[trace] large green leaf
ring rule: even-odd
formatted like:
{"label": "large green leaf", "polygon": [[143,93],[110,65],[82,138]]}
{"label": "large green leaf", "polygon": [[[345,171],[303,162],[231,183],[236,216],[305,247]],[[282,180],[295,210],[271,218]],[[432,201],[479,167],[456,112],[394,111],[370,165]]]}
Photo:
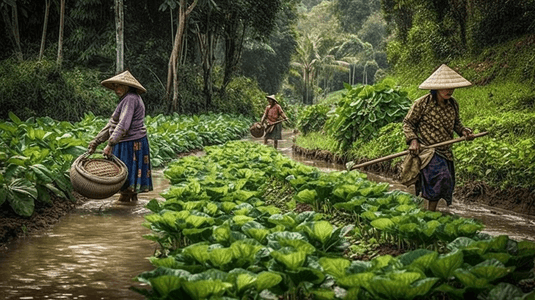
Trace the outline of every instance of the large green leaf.
{"label": "large green leaf", "polygon": [[455,250],[447,254],[442,255],[430,265],[430,267],[434,275],[440,278],[447,280],[454,275],[455,270],[457,270],[463,263],[463,252],[459,250]]}
{"label": "large green leaf", "polygon": [[27,180],[23,178],[18,178],[10,182],[8,186],[8,192],[7,197],[10,204],[14,211],[19,215],[28,217],[32,215],[34,210],[34,201],[38,196],[38,192],[36,188],[32,183]]}
{"label": "large green leaf", "polygon": [[419,268],[423,271],[426,271],[429,267],[436,259],[438,256],[437,252],[424,249],[419,249],[406,253],[398,257],[399,261],[406,266],[414,266]]}
{"label": "large green leaf", "polygon": [[257,275],[257,279],[255,283],[257,291],[260,291],[271,288],[279,284],[282,280],[282,276],[276,273],[272,272],[262,272]]}
{"label": "large green leaf", "polygon": [[387,230],[395,226],[394,222],[391,220],[387,218],[380,218],[373,220],[370,224],[377,229],[382,230]]}
{"label": "large green leaf", "polygon": [[242,227],[242,231],[259,242],[262,243],[270,232],[270,230],[264,227],[264,226],[257,222],[253,221],[245,223]]}
{"label": "large green leaf", "polygon": [[153,288],[161,297],[165,297],[174,290],[180,289],[183,282],[185,282],[185,279],[178,277],[170,275],[164,275],[154,278],[150,278],[150,283]]}
{"label": "large green leaf", "polygon": [[331,275],[336,278],[340,278],[345,276],[346,274],[346,270],[349,266],[351,262],[347,259],[343,258],[333,258],[323,257],[319,259],[319,263],[327,274]]}
{"label": "large green leaf", "polygon": [[481,289],[488,287],[491,284],[484,278],[480,278],[478,277],[474,274],[467,270],[463,269],[458,269],[454,271],[454,276],[465,286],[470,288]]}
{"label": "large green leaf", "polygon": [[312,190],[306,189],[301,191],[294,197],[296,200],[296,201],[309,204],[315,204],[318,195],[316,191],[317,190]]}
{"label": "large green leaf", "polygon": [[230,248],[232,249],[234,256],[237,260],[236,266],[240,267],[244,266],[248,264],[253,264],[256,258],[256,254],[264,247],[255,240],[248,239],[246,240],[239,240],[231,244]]}
{"label": "large green leaf", "polygon": [[495,287],[490,290],[488,294],[486,299],[489,300],[502,300],[517,299],[515,298],[521,299],[524,295],[524,294],[520,288],[509,283],[501,282],[495,286]]}
{"label": "large green leaf", "polygon": [[274,259],[283,265],[289,270],[295,271],[303,266],[306,260],[307,256],[306,252],[300,251],[283,251],[273,250],[270,254]]}
{"label": "large green leaf", "polygon": [[187,281],[182,283],[184,290],[194,299],[206,299],[212,296],[222,296],[226,290],[233,288],[233,284],[226,282],[224,282],[218,279],[216,280],[209,280]]}
{"label": "large green leaf", "polygon": [[491,259],[483,262],[469,269],[470,272],[474,274],[480,278],[485,278],[488,282],[492,282],[509,274],[516,268],[514,267],[505,267],[504,264],[495,259]]}

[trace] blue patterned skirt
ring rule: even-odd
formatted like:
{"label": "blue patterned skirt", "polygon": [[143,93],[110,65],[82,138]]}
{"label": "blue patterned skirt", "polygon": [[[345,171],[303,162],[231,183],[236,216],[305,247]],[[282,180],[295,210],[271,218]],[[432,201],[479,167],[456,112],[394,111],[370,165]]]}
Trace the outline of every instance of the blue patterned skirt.
{"label": "blue patterned skirt", "polygon": [[153,187],[151,170],[150,155],[150,149],[147,137],[146,136],[137,140],[120,142],[113,147],[113,154],[122,161],[124,162],[128,169],[128,176],[124,185],[122,186],[121,191],[129,190],[136,193],[152,191]]}
{"label": "blue patterned skirt", "polygon": [[430,201],[438,201],[442,198],[446,201],[448,206],[452,204],[453,193],[455,184],[455,171],[453,162],[446,159],[436,154],[435,154],[427,166],[420,171],[419,177],[415,185],[417,195],[421,194],[422,197]]}

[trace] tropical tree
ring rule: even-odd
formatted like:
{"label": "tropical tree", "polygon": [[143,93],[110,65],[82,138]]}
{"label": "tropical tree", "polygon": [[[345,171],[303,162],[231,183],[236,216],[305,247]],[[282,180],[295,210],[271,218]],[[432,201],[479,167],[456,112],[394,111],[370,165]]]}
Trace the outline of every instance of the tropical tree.
{"label": "tropical tree", "polygon": [[[316,42],[312,40],[309,36],[305,34],[298,39],[297,44],[296,52],[294,59],[291,63],[291,66],[300,73],[302,81],[302,91],[300,91],[303,98],[302,100],[304,104],[312,104],[314,97],[313,91],[314,77],[318,63]],[[312,96],[309,95],[312,91]]]}
{"label": "tropical tree", "polygon": [[197,6],[198,0],[194,0],[193,2],[189,2],[186,0],[179,0],[179,6],[178,4],[179,12],[177,18],[177,22],[178,24],[174,40],[173,48],[169,59],[166,92],[168,101],[172,92],[172,106],[174,111],[181,112],[181,107],[179,102],[178,85],[179,85],[178,78],[178,66],[182,52],[186,27],[186,20],[193,9]]}

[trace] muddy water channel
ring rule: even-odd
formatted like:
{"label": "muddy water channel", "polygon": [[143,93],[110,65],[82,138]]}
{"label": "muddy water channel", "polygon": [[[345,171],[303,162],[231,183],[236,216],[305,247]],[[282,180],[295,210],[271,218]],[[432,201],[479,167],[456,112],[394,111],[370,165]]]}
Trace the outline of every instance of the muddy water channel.
{"label": "muddy water channel", "polygon": [[[137,275],[153,269],[147,259],[157,248],[157,244],[141,237],[150,231],[142,226],[144,215],[149,212],[143,207],[152,198],[164,199],[159,195],[170,186],[161,171],[154,171],[154,192],[141,194],[138,203],[127,205],[118,203],[116,195],[108,199],[88,201],[63,218],[52,228],[36,235],[32,235],[9,244],[7,250],[0,252],[0,299],[144,299],[141,295],[129,290],[130,286],[144,287],[140,284],[131,280]],[[535,217],[515,214],[485,206],[471,206],[456,202],[451,208],[444,207],[443,203],[439,204],[440,210],[482,220],[486,226],[485,232],[493,235],[506,234],[517,240],[535,240]],[[298,156],[294,156],[291,149],[293,135],[289,132],[283,132],[283,139],[279,144],[279,150],[285,155],[299,162],[317,167],[324,171],[345,170],[345,166],[311,160]],[[391,188],[412,192],[400,184],[373,174],[367,174],[370,180],[389,183]],[[262,140],[249,138],[253,142],[262,142]]]}
{"label": "muddy water channel", "polygon": [[26,237],[8,245],[8,250],[0,252],[0,299],[144,299],[141,295],[128,289],[132,286],[143,287],[138,283],[131,280],[140,273],[153,269],[146,257],[151,256],[157,247],[156,243],[143,239],[142,235],[151,232],[140,224],[144,222],[143,215],[149,212],[144,206],[151,198],[162,198],[158,195],[170,185],[164,178],[162,171],[154,170],[154,184],[155,190],[150,193],[141,194],[137,204],[121,204],[117,201],[118,195],[102,200],[92,200],[85,203],[69,214],[65,216],[52,228],[40,234]]}

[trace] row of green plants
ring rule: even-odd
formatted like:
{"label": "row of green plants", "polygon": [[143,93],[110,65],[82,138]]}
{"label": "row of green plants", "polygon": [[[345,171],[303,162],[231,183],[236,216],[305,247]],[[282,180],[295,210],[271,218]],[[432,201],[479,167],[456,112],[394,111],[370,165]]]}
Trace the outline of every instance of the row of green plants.
{"label": "row of green plants", "polygon": [[[106,124],[107,119],[88,114],[78,123],[56,121],[48,117],[32,118],[22,121],[13,113],[9,113],[9,120],[0,120],[0,205],[9,205],[17,215],[28,217],[33,214],[36,201],[51,205],[51,194],[74,201],[68,171],[74,159],[86,151],[88,143]],[[209,145],[219,144],[243,137],[247,132],[251,122],[248,118],[224,114],[213,114],[186,116],[173,114],[169,116],[160,115],[147,117],[145,122],[148,130],[148,137],[151,147],[151,162],[155,168],[177,157],[175,153],[183,153]]]}
{"label": "row of green plants", "polygon": [[[412,195],[397,191],[389,192],[386,185],[367,181],[365,175],[355,171],[323,173],[317,169],[294,162],[271,148],[253,143],[233,141],[221,146],[208,146],[204,157],[189,156],[171,163],[164,173],[173,185],[162,195],[166,201],[151,200],[147,206],[153,213],[146,216],[145,226],[153,231],[144,237],[159,243],[160,249],[149,259],[155,269],[141,274],[135,279],[149,285],[150,289],[132,288],[150,299],[303,299],[427,299],[446,294],[452,298],[475,297],[482,299],[520,299],[535,296],[523,293],[514,283],[534,275],[535,243],[517,242],[503,236],[493,238],[479,233],[483,226],[478,221],[421,210],[418,200]],[[389,255],[377,257],[370,261],[352,261],[345,256],[352,240],[373,238],[386,242],[398,241],[408,252],[396,258]],[[292,202],[308,203],[314,210],[299,213],[292,211],[284,213],[279,207],[267,203],[273,180],[292,186]],[[337,227],[326,217],[345,213],[355,216],[352,223]]]}
{"label": "row of green plants", "polygon": [[[486,181],[489,185],[501,188],[514,187],[532,188],[535,184],[535,152],[533,134],[533,122],[535,116],[529,107],[533,101],[533,94],[530,88],[519,84],[495,83],[490,86],[456,90],[454,96],[460,104],[460,114],[465,126],[471,127],[476,133],[487,131],[489,135],[471,142],[459,143],[452,145],[457,164],[456,171],[460,183],[472,181]],[[348,92],[338,105],[332,108],[331,114],[341,120],[345,116],[345,123],[350,127],[335,127],[329,131],[327,125],[315,127],[314,131],[308,131],[296,139],[296,145],[310,149],[328,150],[351,160],[367,160],[385,156],[406,150],[407,146],[404,137],[401,120],[407,112],[406,107],[396,112],[400,117],[396,120],[384,120],[390,123],[374,123],[380,125],[373,128],[373,135],[366,137],[370,125],[363,123],[361,113],[369,118],[376,119],[356,104],[355,95]],[[400,89],[411,99],[416,99],[426,93],[412,86]],[[321,120],[323,117],[302,114],[297,124],[312,124],[315,119]],[[358,103],[368,103],[370,98],[362,92]],[[384,162],[394,168],[403,158]],[[381,109],[386,117],[392,111],[382,107]],[[343,138],[348,139],[344,145],[351,143],[349,147],[341,147]],[[360,90],[364,91],[364,87],[353,87],[355,91]],[[318,109],[309,108],[309,110],[318,113]],[[383,85],[377,85],[378,89],[383,90]],[[328,119],[327,123],[335,124]],[[372,90],[372,86],[366,88]]]}

